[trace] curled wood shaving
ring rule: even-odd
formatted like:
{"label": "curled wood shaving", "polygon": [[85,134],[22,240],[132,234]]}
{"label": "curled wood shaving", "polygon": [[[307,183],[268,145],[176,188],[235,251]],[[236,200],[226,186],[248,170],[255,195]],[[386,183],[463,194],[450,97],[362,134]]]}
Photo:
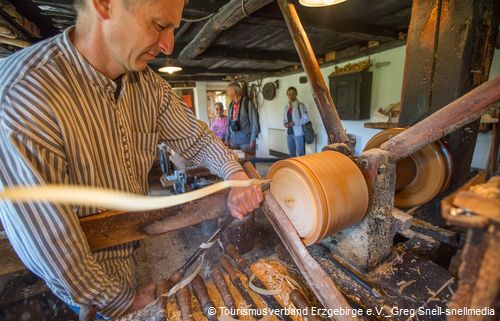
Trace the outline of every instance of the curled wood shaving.
{"label": "curled wood shaving", "polygon": [[409,281],[402,281],[396,284],[400,286],[399,288],[399,292],[401,295],[405,288],[406,288],[416,282],[416,280],[413,280]]}
{"label": "curled wood shaving", "polygon": [[251,266],[252,271],[262,282],[269,290],[274,291],[272,290],[278,291],[276,295],[283,303],[287,307],[293,307],[293,304],[290,299],[290,293],[294,288],[302,292],[303,291],[300,286],[289,274],[285,266],[280,261],[272,259],[262,259]]}

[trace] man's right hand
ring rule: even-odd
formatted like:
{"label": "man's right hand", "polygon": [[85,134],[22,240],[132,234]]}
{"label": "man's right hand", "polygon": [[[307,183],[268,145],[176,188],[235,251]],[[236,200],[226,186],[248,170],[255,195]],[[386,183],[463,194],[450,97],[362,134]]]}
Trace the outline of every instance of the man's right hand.
{"label": "man's right hand", "polygon": [[156,283],[152,283],[142,288],[137,291],[132,304],[126,312],[127,314],[141,309],[156,299],[156,291],[157,285]]}

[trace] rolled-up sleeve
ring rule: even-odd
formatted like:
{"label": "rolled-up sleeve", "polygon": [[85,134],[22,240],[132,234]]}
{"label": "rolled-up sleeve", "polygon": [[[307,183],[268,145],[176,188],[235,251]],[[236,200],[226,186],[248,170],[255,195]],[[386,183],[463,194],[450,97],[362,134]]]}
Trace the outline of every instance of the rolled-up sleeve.
{"label": "rolled-up sleeve", "polygon": [[[23,263],[33,272],[45,280],[49,288],[66,303],[74,305],[96,305],[103,316],[113,318],[120,316],[126,311],[132,302],[135,294],[135,289],[122,283],[117,277],[107,274],[101,265],[94,259],[75,212],[70,206],[62,206],[41,202],[22,203],[3,201],[0,204],[0,216],[10,242]],[[1,187],[52,184],[65,184],[69,183],[68,168],[57,125],[48,112],[41,110],[34,111],[33,106],[23,105],[22,99],[13,100],[6,98],[1,103],[0,115],[1,119],[0,138],[0,177]]]}
{"label": "rolled-up sleeve", "polygon": [[197,164],[205,166],[212,172],[225,179],[234,173],[243,170],[236,155],[222,143],[208,127],[205,123],[197,119],[191,111],[177,95],[172,90],[166,81],[161,80],[163,86],[162,91],[163,99],[158,124],[160,135],[160,139],[184,158],[193,160]]}

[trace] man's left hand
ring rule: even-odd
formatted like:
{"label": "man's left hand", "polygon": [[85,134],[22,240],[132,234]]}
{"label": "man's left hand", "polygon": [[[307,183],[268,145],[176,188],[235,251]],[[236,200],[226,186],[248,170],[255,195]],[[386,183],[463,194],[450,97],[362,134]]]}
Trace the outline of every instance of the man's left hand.
{"label": "man's left hand", "polygon": [[255,150],[256,146],[256,142],[254,141],[255,142],[251,142],[250,145],[250,149]]}
{"label": "man's left hand", "polygon": [[[258,208],[263,200],[263,195],[262,191],[259,186],[254,185],[247,187],[233,187],[229,194],[228,201],[227,205],[231,215],[239,220],[243,220],[244,216],[252,212],[253,210]],[[245,172],[241,171],[229,175],[228,180],[248,180],[249,178]]]}

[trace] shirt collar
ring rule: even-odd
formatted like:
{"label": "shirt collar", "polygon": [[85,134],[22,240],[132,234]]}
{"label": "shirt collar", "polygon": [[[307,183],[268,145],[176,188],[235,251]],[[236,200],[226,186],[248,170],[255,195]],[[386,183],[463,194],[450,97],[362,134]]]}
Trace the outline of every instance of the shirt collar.
{"label": "shirt collar", "polygon": [[[107,77],[98,71],[88,62],[86,58],[82,56],[74,46],[69,37],[70,33],[74,31],[74,26],[71,26],[64,31],[61,37],[59,37],[58,42],[64,55],[68,58],[69,62],[73,65],[84,78],[99,87],[111,93],[115,93],[117,89],[117,85],[115,81]],[[121,81],[125,81],[126,75],[123,76]]]}

